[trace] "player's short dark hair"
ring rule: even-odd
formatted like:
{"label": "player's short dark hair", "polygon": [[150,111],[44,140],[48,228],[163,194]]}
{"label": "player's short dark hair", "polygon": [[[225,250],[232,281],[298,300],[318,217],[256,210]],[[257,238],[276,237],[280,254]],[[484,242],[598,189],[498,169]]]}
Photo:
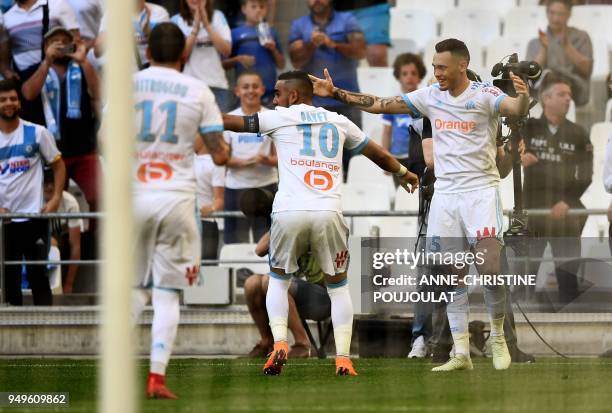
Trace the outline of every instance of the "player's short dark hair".
{"label": "player's short dark hair", "polygon": [[6,92],[14,90],[19,95],[20,90],[19,85],[17,81],[13,79],[4,79],[0,80],[0,92]]}
{"label": "player's short dark hair", "polygon": [[571,1],[569,0],[547,0],[545,3],[546,7],[546,11],[553,3],[560,3],[564,5],[567,9],[571,11],[572,7],[573,6]]}
{"label": "player's short dark hair", "polygon": [[540,94],[542,94],[549,90],[553,86],[559,84],[565,84],[571,88],[572,84],[568,78],[558,73],[554,72],[549,72],[542,81],[540,88]]}
{"label": "player's short dark hair", "polygon": [[239,81],[237,80],[244,76],[257,76],[261,81],[263,85],[263,79],[260,73],[252,69],[246,69],[239,74],[236,79],[236,83]]}
{"label": "player's short dark hair", "polygon": [[301,94],[307,97],[313,97],[313,86],[312,82],[309,77],[308,73],[303,71],[297,70],[282,73],[278,78],[279,81],[286,81],[292,84],[295,88],[299,90]]}
{"label": "player's short dark hair", "polygon": [[393,64],[393,74],[395,78],[399,80],[401,69],[404,65],[414,64],[417,70],[420,79],[423,79],[427,75],[427,70],[421,57],[418,55],[411,53],[404,53],[397,56]]}
{"label": "player's short dark hair", "polygon": [[180,61],[181,56],[185,47],[185,37],[183,33],[177,25],[171,22],[164,22],[155,25],[149,36],[148,45],[152,60],[158,63],[174,63]]}
{"label": "player's short dark hair", "polygon": [[470,60],[470,54],[468,49],[464,42],[454,38],[450,38],[441,41],[435,45],[435,49],[437,53],[450,52],[452,55],[465,58],[469,64]]}

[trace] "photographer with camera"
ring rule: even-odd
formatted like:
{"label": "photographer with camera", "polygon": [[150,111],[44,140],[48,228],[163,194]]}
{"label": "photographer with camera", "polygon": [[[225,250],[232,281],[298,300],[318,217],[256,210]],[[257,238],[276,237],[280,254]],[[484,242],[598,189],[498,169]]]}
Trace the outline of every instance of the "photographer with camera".
{"label": "photographer with camera", "polygon": [[[100,82],[98,73],[86,57],[87,49],[84,43],[80,41],[76,42],[71,31],[59,26],[48,31],[44,37],[45,57],[36,71],[22,86],[21,91],[24,99],[30,101],[42,98],[45,125],[53,134],[66,163],[67,179],[72,178],[82,191],[89,205],[89,211],[97,211],[98,203],[98,195],[97,191],[100,168],[97,152],[97,130],[98,118],[96,108],[100,98]],[[90,239],[93,239],[93,230],[95,226],[95,220],[89,220]]]}
{"label": "photographer with camera", "polygon": [[[568,209],[585,208],[579,199],[591,183],[593,170],[593,150],[587,132],[580,126],[568,120],[567,115],[572,97],[571,83],[564,78],[550,73],[543,81],[540,94],[544,113],[540,119],[529,119],[524,130],[525,152],[520,159],[525,170],[524,187],[525,208],[550,209],[550,216],[529,216],[529,254],[537,259],[541,258],[546,245],[550,241],[553,257],[581,257],[581,234],[586,220],[585,216],[567,216]],[[578,294],[578,284],[576,275],[580,263],[579,259],[555,264],[555,269],[559,290],[560,303],[569,304]],[[537,273],[539,262],[537,260],[528,273]]]}

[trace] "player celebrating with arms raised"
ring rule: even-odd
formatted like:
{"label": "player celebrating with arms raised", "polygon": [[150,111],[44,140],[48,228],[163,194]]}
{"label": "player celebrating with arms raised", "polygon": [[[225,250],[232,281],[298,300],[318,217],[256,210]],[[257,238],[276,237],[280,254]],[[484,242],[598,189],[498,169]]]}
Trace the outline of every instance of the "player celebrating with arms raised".
{"label": "player celebrating with arms raised", "polygon": [[[467,240],[471,248],[484,256],[484,263],[476,266],[480,274],[498,274],[500,254],[502,244],[503,214],[498,187],[500,178],[496,163],[496,138],[499,116],[519,116],[527,113],[529,104],[528,87],[518,76],[511,75],[517,98],[506,96],[500,89],[487,84],[470,81],[467,76],[470,55],[466,45],[458,39],[447,39],[436,44],[433,60],[434,75],[439,83],[397,97],[383,98],[341,90],[335,87],[327,71],[325,80],[312,77],[316,95],[329,96],[372,113],[406,113],[416,118],[424,116],[431,120],[436,181],[434,195],[431,203],[429,224],[427,232],[428,250],[436,252],[444,248],[440,241]],[[455,347],[455,356],[434,371],[472,369],[469,348],[467,287],[459,284],[456,288],[455,300],[447,306],[448,317]],[[493,363],[497,370],[507,369],[511,361],[505,341],[503,329],[505,300],[504,286],[485,288],[485,299],[490,320]]]}
{"label": "player celebrating with arms raised", "polygon": [[176,335],[180,315],[179,290],[195,282],[199,273],[201,247],[195,212],[196,182],[194,168],[194,144],[203,140],[216,164],[225,164],[229,156],[229,149],[222,136],[222,118],[211,91],[203,82],[179,73],[185,60],[185,37],[174,23],[160,23],[150,33],[147,54],[151,67],[135,74],[134,78],[137,140],[134,178],[134,208],[137,227],[138,283],[134,292],[134,322],[151,296],[154,313],[152,327],[151,361],[146,393],[150,397],[173,399],[177,397],[165,387],[165,372]]}
{"label": "player celebrating with arms raised", "polygon": [[325,274],[331,305],[331,313],[337,354],[336,361],[336,375],[357,375],[349,358],[352,331],[353,311],[347,281],[347,270],[349,259],[347,240],[349,232],[341,213],[342,153],[344,147],[354,152],[361,152],[383,169],[399,176],[401,185],[411,192],[416,188],[419,179],[380,146],[373,142],[353,123],[344,116],[312,106],[313,84],[305,72],[295,71],[281,74],[275,88],[275,110],[244,117],[224,115],[224,128],[235,131],[266,134],[272,138],[277,149],[279,173],[279,189],[274,199],[269,253],[271,270],[266,302],[271,330],[275,341],[273,350],[264,367],[264,374],[278,375],[287,359],[288,347],[287,339],[288,291],[291,275],[298,270],[298,258],[310,250]]}

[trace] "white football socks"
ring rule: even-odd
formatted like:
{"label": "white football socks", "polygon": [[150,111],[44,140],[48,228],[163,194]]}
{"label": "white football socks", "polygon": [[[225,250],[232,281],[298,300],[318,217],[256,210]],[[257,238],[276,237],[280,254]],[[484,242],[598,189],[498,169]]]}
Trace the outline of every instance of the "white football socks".
{"label": "white football socks", "polygon": [[152,328],[151,357],[150,364],[150,372],[156,374],[165,375],[165,371],[170,357],[177,332],[180,314],[179,293],[175,291],[166,290],[154,288],[152,294],[152,301],[154,313]]}
{"label": "white football socks", "polygon": [[345,280],[338,286],[329,283],[327,289],[331,304],[331,316],[333,327],[337,356],[344,356],[348,357],[350,354],[350,347],[352,335],[353,313],[353,308],[348,285]]}
{"label": "white football socks", "polygon": [[504,332],[503,328],[506,303],[506,291],[504,286],[493,286],[491,287],[484,287],[484,293],[485,301],[488,312],[491,331],[490,335],[493,337],[499,336],[503,336]]}
{"label": "white football socks", "polygon": [[469,314],[468,291],[466,286],[457,286],[454,291],[456,292],[453,301],[447,304],[447,312],[449,324],[455,347],[455,354],[461,354],[470,359],[469,338],[469,331],[468,327],[469,319]]}
{"label": "white football socks", "polygon": [[268,314],[270,328],[275,342],[282,341],[287,341],[288,315],[289,310],[288,303],[288,290],[290,283],[290,277],[286,276],[282,276],[271,272],[270,274],[268,288],[266,296],[266,306]]}

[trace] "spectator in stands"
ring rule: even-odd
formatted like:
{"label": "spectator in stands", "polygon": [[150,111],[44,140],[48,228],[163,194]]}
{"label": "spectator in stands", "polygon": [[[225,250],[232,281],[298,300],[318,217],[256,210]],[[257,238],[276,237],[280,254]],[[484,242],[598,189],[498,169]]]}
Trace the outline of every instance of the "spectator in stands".
{"label": "spectator in stands", "polygon": [[[246,190],[252,188],[260,188],[275,194],[278,180],[276,151],[271,139],[254,133],[238,133],[227,131],[223,134],[230,147],[230,158],[226,165],[227,171],[225,183],[225,209],[229,211],[239,211],[240,196]],[[261,103],[261,99],[264,93],[264,86],[260,75],[253,71],[244,71],[238,78],[234,92],[240,100],[240,107],[229,113],[240,116],[247,116],[267,110]],[[260,239],[270,228],[270,217],[252,217],[247,219],[241,218],[225,218],[224,227],[224,240],[226,244],[233,243],[250,242],[249,232],[253,231],[253,239]]]}
{"label": "spectator in stands", "polygon": [[85,41],[88,48],[91,48],[94,44],[99,32],[103,14],[102,0],[68,0],[76,16],[80,29],[81,39]]}
{"label": "spectator in stands", "polygon": [[[521,156],[522,165],[525,169],[524,186],[525,207],[550,209],[550,216],[530,216],[528,225],[531,235],[529,252],[535,258],[540,259],[548,241],[551,243],[553,257],[579,257],[581,253],[580,237],[586,218],[566,215],[570,208],[585,208],[579,199],[591,183],[593,170],[593,156],[592,147],[587,132],[580,126],[566,119],[572,96],[570,83],[562,77],[551,74],[545,80],[541,88],[541,101],[544,113],[540,119],[528,119],[525,130],[525,152]],[[578,260],[555,264],[560,299],[561,303],[570,303],[578,294],[578,284],[576,276],[579,264]],[[537,273],[538,261],[528,273]],[[545,237],[566,237],[565,239]]]}
{"label": "spectator in stands", "polygon": [[[61,201],[63,185],[65,181],[65,167],[55,143],[53,135],[44,127],[22,120],[19,116],[20,107],[19,86],[14,80],[1,80],[0,88],[0,213],[39,213],[56,212]],[[48,224],[46,220],[15,219],[5,225],[4,243],[5,259],[9,261],[32,260],[45,260],[47,256]],[[28,281],[31,287],[35,305],[52,305],[52,295],[44,266],[26,265]],[[22,267],[13,265],[5,267],[6,289],[2,292],[11,305],[22,305],[21,278]],[[43,162],[48,163],[53,172],[55,187],[55,192],[49,201],[43,205]]]}
{"label": "spectator in stands", "polygon": [[388,52],[388,48],[391,44],[389,32],[390,22],[390,9],[388,0],[334,0],[334,10],[351,12],[357,20],[363,31],[367,45],[366,54],[366,58],[370,66],[386,67],[388,64],[387,56]]}
{"label": "spectator in stands", "polygon": [[[135,38],[136,51],[135,55],[136,65],[139,70],[149,66],[149,62],[146,53],[148,38],[152,29],[159,23],[164,22],[169,20],[169,15],[166,9],[161,6],[141,0],[137,0],[136,8],[136,12],[133,18],[133,22]],[[100,25],[100,33],[95,43],[95,57],[100,58],[104,52],[104,32],[108,29],[106,26],[106,17],[104,16]]]}
{"label": "spectator in stands", "polygon": [[[73,219],[55,219],[50,221],[51,245],[58,247],[62,260],[71,260],[76,261],[81,259],[81,233],[83,229],[83,220],[79,218]],[[62,289],[64,294],[72,294],[79,266],[76,263],[62,266]],[[61,213],[80,213],[79,204],[73,195],[66,191],[63,191],[61,200],[58,208],[56,212]],[[49,202],[52,198],[55,191],[55,183],[51,171],[47,169],[44,175],[44,198],[45,202]]]}
{"label": "spectator in stands", "polygon": [[[44,123],[54,136],[66,162],[67,175],[75,181],[83,192],[88,203],[90,211],[98,211],[98,186],[100,171],[100,166],[97,152],[97,120],[96,109],[100,96],[100,82],[97,72],[87,58],[87,49],[84,42],[75,41],[73,34],[68,30],[59,26],[50,30],[45,36],[45,58],[31,77],[23,83],[21,90],[25,100],[30,101],[42,98],[44,110]],[[96,227],[94,219],[89,226],[92,235]],[[69,54],[68,49],[77,49]]]}
{"label": "spectator in stands", "polygon": [[267,26],[263,19],[267,12],[267,6],[268,0],[242,0],[242,11],[246,19],[244,24],[232,30],[232,57],[223,62],[225,68],[236,67],[236,77],[249,68],[259,73],[263,80],[265,92],[261,102],[268,108],[272,103],[277,74],[276,68],[283,69],[285,65],[285,60],[276,31]]}
{"label": "spectator in stands", "polygon": [[214,218],[209,218],[211,214],[224,209],[224,188],[226,171],[225,166],[216,166],[205,145],[201,145],[197,150],[197,154],[195,158],[194,164],[197,188],[197,204],[201,217],[202,250],[201,259],[215,259],[218,257],[219,242],[219,230],[217,222]]}
{"label": "spectator in stands", "polygon": [[557,72],[568,78],[571,83],[573,98],[577,106],[586,104],[589,100],[590,88],[590,78],[593,66],[593,53],[591,40],[587,32],[573,27],[568,26],[572,5],[568,0],[549,0],[546,7],[548,26],[546,33],[539,30],[538,38],[531,40],[528,45],[527,59],[537,61],[545,69]]}
{"label": "spectator in stands", "polygon": [[[57,26],[61,26],[65,28],[78,38],[79,34],[79,26],[75,14],[66,0],[56,0],[49,2],[34,0],[17,0],[16,4],[5,14],[5,25],[10,37],[13,66],[19,79],[23,82],[27,81],[37,70],[44,58],[44,35],[51,29]],[[45,124],[45,118],[42,100],[40,98],[33,100],[22,100],[22,118],[37,124]]]}
{"label": "spectator in stands", "polygon": [[0,12],[0,75],[4,78],[13,78],[15,75],[11,68],[11,62],[10,43],[8,33],[4,24],[4,16],[2,12]]}
{"label": "spectator in stands", "polygon": [[218,106],[222,112],[229,110],[229,95],[228,91],[229,85],[220,59],[229,56],[232,50],[231,31],[222,12],[213,8],[213,2],[208,0],[180,0],[180,13],[172,17],[172,21],[178,25],[187,38],[186,51],[188,59],[183,71],[186,74],[206,82],[215,96]]}
{"label": "spectator in stands", "polygon": [[[403,165],[411,170],[409,163],[410,127],[414,120],[408,114],[384,114],[382,117],[384,125],[382,141],[382,146],[387,150]],[[393,74],[400,84],[402,93],[408,93],[416,90],[427,72],[424,64],[420,56],[410,53],[405,53],[400,55],[395,59],[393,67]],[[393,176],[396,188],[399,186],[399,180],[395,175]]]}
{"label": "spectator in stands", "polygon": [[[293,66],[316,76],[323,77],[323,71],[326,67],[334,77],[335,85],[339,88],[355,92],[359,91],[356,70],[360,60],[366,56],[366,46],[363,32],[354,16],[347,12],[336,12],[331,5],[331,0],[307,0],[311,13],[293,21],[291,27],[289,35],[289,53]],[[336,112],[345,116],[361,128],[361,114],[359,109],[342,103],[332,98],[322,98],[315,96],[313,102],[313,106],[321,106],[328,110]],[[343,162],[344,176],[346,180],[350,155],[349,151],[344,151]]]}
{"label": "spectator in stands", "polygon": [[170,15],[174,15],[178,13],[179,11],[179,5],[177,1],[175,0],[154,0],[150,2],[159,5],[163,7],[167,10]]}
{"label": "spectator in stands", "polygon": [[[310,354],[310,345],[308,336],[301,321],[301,317],[308,320],[323,321],[331,316],[331,303],[325,285],[325,278],[315,258],[308,253],[298,260],[299,269],[292,277],[288,292],[289,308],[288,327],[293,334],[295,343],[291,348],[288,355],[289,358],[308,358]],[[271,352],[274,342],[268,319],[266,307],[266,296],[269,278],[268,274],[252,274],[246,281],[244,287],[245,299],[251,315],[259,331],[261,339],[248,354],[248,358],[264,358]],[[269,231],[259,241],[256,248],[257,255],[263,257],[268,254],[269,242]]]}
{"label": "spectator in stands", "polygon": [[[603,181],[604,179],[604,185],[607,192],[612,194],[612,133],[608,139],[607,150],[605,160]],[[612,253],[612,201],[608,209],[608,219],[610,223],[609,233],[610,247]]]}
{"label": "spectator in stands", "polygon": [[[215,7],[224,13],[229,25],[233,29],[245,23],[244,22],[245,17],[241,10],[241,6],[242,0],[215,0]],[[265,19],[270,25],[274,24],[276,16],[276,6],[277,0],[268,0],[268,5],[267,12],[265,15]]]}

